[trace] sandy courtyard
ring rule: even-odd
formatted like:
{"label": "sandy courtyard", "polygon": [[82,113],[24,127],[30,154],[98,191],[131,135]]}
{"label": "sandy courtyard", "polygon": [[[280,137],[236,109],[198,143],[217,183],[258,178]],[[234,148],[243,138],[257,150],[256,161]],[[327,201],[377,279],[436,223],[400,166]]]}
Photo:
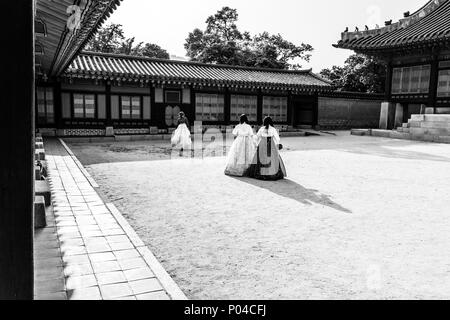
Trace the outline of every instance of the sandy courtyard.
{"label": "sandy courtyard", "polygon": [[130,142],[102,144],[69,144],[72,149],[99,185],[104,196],[115,203],[188,297],[192,299],[423,299],[449,299],[450,292],[450,145],[444,145],[368,137],[353,137],[346,132],[318,137],[282,139],[286,149],[282,154],[288,173],[288,179],[276,183],[226,177],[223,173],[226,158],[220,157],[198,160],[168,160],[167,146],[157,142]]}

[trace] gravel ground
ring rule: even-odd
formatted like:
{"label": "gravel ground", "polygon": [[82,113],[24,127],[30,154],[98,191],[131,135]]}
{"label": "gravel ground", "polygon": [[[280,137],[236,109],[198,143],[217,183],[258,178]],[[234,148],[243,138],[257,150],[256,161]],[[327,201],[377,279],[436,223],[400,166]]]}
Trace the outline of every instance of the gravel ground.
{"label": "gravel ground", "polygon": [[115,203],[188,297],[194,299],[444,299],[450,298],[450,191],[450,145],[444,145],[368,137],[352,137],[346,131],[319,137],[282,139],[286,150],[282,153],[288,172],[288,179],[276,182],[265,182],[243,178],[232,178],[224,175],[225,157],[217,157],[201,160],[169,159],[166,143],[136,142],[105,144],[74,144],[70,146],[101,187],[101,192]]}

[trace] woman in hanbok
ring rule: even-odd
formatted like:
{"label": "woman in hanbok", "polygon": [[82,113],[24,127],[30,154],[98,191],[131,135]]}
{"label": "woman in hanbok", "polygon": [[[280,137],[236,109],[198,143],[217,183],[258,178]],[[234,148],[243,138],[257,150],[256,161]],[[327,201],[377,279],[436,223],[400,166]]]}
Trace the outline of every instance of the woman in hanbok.
{"label": "woman in hanbok", "polygon": [[227,165],[225,171],[225,175],[233,176],[242,177],[246,175],[249,168],[253,159],[256,149],[254,134],[252,127],[248,123],[248,117],[244,114],[240,116],[240,123],[235,127],[232,134],[236,137],[232,145],[227,158]]}
{"label": "woman in hanbok", "polygon": [[186,116],[184,112],[180,112],[179,117],[177,121],[177,129],[175,130],[171,140],[172,146],[174,148],[180,148],[180,156],[182,156],[184,151],[190,151],[192,148],[192,144],[191,135],[189,127],[189,121]]}
{"label": "woman in hanbok", "polygon": [[283,179],[287,176],[285,167],[280,155],[279,151],[282,147],[279,135],[276,129],[274,128],[272,119],[269,116],[264,119],[263,127],[257,132],[257,148],[249,173],[250,177],[262,180],[279,180]]}

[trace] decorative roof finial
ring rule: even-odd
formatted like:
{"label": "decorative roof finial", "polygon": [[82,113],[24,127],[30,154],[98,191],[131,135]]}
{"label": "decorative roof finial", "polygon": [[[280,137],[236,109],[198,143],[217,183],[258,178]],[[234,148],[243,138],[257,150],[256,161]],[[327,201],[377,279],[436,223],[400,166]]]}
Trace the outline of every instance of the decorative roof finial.
{"label": "decorative roof finial", "polygon": [[359,32],[359,28],[357,27],[355,27],[355,32]]}

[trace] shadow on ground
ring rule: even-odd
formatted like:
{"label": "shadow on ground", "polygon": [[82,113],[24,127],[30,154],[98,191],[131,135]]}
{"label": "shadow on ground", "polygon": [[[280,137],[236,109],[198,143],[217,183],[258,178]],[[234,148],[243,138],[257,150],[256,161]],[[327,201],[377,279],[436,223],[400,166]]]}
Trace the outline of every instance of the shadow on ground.
{"label": "shadow on ground", "polygon": [[235,179],[269,191],[280,196],[294,200],[305,205],[312,205],[313,203],[329,207],[338,211],[346,213],[353,213],[349,209],[345,208],[331,200],[330,196],[320,193],[320,191],[312,189],[308,189],[297,183],[291,180],[287,179],[276,181],[265,181],[247,178],[232,177]]}

